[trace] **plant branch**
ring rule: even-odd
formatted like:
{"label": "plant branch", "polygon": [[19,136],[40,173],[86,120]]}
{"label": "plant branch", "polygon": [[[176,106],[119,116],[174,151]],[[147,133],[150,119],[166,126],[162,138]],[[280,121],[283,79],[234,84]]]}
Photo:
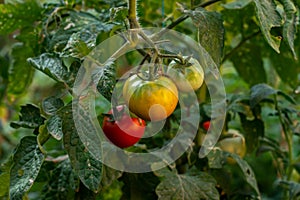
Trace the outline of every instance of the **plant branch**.
{"label": "plant branch", "polygon": [[137,0],[128,0],[128,18],[130,26],[130,29],[140,28],[140,26],[137,19],[136,8],[137,8],[136,1]]}
{"label": "plant branch", "polygon": [[[155,35],[156,39],[158,37],[160,37],[168,31],[168,29],[172,29],[173,28],[179,24],[184,21],[188,18],[189,18],[189,15],[185,14],[182,15],[170,24],[165,28],[160,31],[160,32]],[[196,8],[200,7],[204,8],[213,4],[222,0],[212,0],[210,1],[204,2],[197,5],[192,8],[192,9],[196,9]]]}
{"label": "plant branch", "polygon": [[260,29],[259,31],[256,32],[246,37],[235,47],[228,53],[225,55],[222,61],[223,62],[232,56],[241,46],[249,40],[253,38],[261,33]]}

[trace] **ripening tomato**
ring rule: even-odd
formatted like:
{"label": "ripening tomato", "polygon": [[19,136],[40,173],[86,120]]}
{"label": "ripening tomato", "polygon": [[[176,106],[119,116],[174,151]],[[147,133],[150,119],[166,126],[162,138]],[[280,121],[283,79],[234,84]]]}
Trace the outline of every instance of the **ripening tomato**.
{"label": "ripening tomato", "polygon": [[207,132],[210,126],[210,121],[206,121],[204,122],[203,122],[202,126]]}
{"label": "ripening tomato", "polygon": [[175,84],[172,81],[172,80],[164,76],[161,76],[156,79],[152,80],[142,80],[139,76],[135,74],[128,78],[125,83],[123,89],[123,95],[126,101],[130,111],[137,115],[139,117],[145,120],[158,121],[162,120],[166,118],[172,114],[175,109],[178,102],[178,91]]}
{"label": "ripening tomato", "polygon": [[204,79],[204,72],[202,67],[199,63],[195,58],[190,58],[187,63],[187,65],[180,64],[173,61],[169,64],[168,71],[167,73],[175,83],[179,90],[183,92],[190,92],[199,89],[203,83]]}
{"label": "ripening tomato", "polygon": [[[119,118],[115,120],[111,117],[107,116],[104,117],[103,122],[102,128],[104,133],[109,140],[115,145],[121,148],[124,148],[129,147],[133,145],[138,142],[143,135],[145,131],[145,127],[146,125],[145,121],[139,118],[134,118],[124,112],[124,106],[117,106],[117,109],[119,113]],[[108,114],[113,114],[113,110],[110,110]]]}

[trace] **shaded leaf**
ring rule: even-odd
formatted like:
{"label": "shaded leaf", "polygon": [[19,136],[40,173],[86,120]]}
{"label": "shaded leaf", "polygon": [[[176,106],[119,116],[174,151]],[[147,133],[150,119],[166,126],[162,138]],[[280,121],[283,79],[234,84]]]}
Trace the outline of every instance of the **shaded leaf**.
{"label": "shaded leaf", "polygon": [[21,127],[26,128],[36,128],[43,124],[45,119],[40,114],[40,110],[36,106],[31,104],[28,104],[24,106],[21,106],[21,109],[19,117],[19,121],[11,122],[11,124],[10,124],[13,128],[17,128]]}
{"label": "shaded leaf", "polygon": [[250,4],[253,0],[238,0],[225,4],[223,4],[223,8],[224,7],[227,9],[241,9]]}
{"label": "shaded leaf", "polygon": [[155,192],[155,190],[157,186],[160,182],[159,178],[152,173],[153,172],[150,172],[146,173],[124,173],[121,178],[120,180],[125,184],[122,188],[122,194],[123,192],[121,199],[139,199],[148,200],[157,199],[157,195]]}
{"label": "shaded leaf", "polygon": [[26,1],[22,1],[22,3],[6,4],[0,4],[0,34],[8,34],[19,28],[33,25],[34,21],[39,20],[41,17],[42,9],[39,5],[37,1],[33,0],[28,0]]}
{"label": "shaded leaf", "polygon": [[220,13],[216,12],[211,12],[206,10],[202,8],[197,8],[196,10],[192,11],[183,11],[191,17],[193,21],[195,26],[198,27],[198,38],[199,42],[205,49],[210,55],[218,66],[220,65],[223,54],[224,40],[224,30],[223,21],[221,16]]}
{"label": "shaded leaf", "polygon": [[260,24],[260,28],[266,40],[271,47],[278,53],[280,52],[279,50],[281,39],[280,37],[274,36],[270,32],[273,27],[280,27],[282,24],[281,18],[279,14],[276,10],[276,6],[273,0],[253,0],[256,10],[256,15],[258,19]]}
{"label": "shaded leaf", "polygon": [[6,161],[7,162],[1,164],[0,169],[0,197],[8,197],[10,182],[10,170],[13,163],[13,161],[11,157]]}
{"label": "shaded leaf", "polygon": [[52,96],[50,97],[49,97],[44,100],[43,99],[42,106],[43,110],[46,114],[50,115],[54,115],[58,109],[59,109],[64,106],[64,102],[59,98],[57,98]]}
{"label": "shaded leaf", "polygon": [[122,176],[123,172],[121,171],[116,170],[105,165],[103,167],[103,173],[101,183],[101,189],[109,187],[113,182]]}
{"label": "shaded leaf", "polygon": [[252,87],[250,91],[250,104],[251,108],[252,108],[261,101],[269,96],[277,93],[277,90],[274,89],[270,86],[266,84],[257,84]]}
{"label": "shaded leaf", "polygon": [[34,74],[34,70],[26,61],[27,58],[32,56],[33,54],[32,49],[29,47],[19,43],[18,43],[13,47],[12,54],[12,61],[11,65],[9,69],[9,76],[8,93],[15,94],[20,94],[26,92],[28,87],[32,81],[33,76]]}
{"label": "shaded leaf", "polygon": [[292,0],[281,0],[281,1],[283,4],[286,15],[286,18],[283,27],[283,38],[286,43],[287,43],[293,54],[294,58],[298,58],[297,57],[294,47],[294,42],[297,31],[297,25],[298,21],[297,16],[297,10]]}
{"label": "shaded leaf", "polygon": [[245,179],[250,186],[254,189],[258,197],[260,194],[257,183],[255,176],[255,175],[252,169],[246,161],[241,158],[237,155],[235,154],[231,154],[226,152],[225,154],[229,155],[229,157],[231,157],[235,160],[242,171],[245,177]]}
{"label": "shaded leaf", "polygon": [[10,199],[13,200],[17,199],[21,199],[25,192],[27,192],[33,184],[35,180],[38,175],[39,171],[44,160],[44,156],[38,146],[36,137],[30,136],[22,138],[13,156],[13,165],[10,172]]}
{"label": "shaded leaf", "polygon": [[246,43],[241,47],[240,47],[238,52],[237,53],[233,55],[231,59],[233,63],[235,68],[240,76],[248,83],[251,85],[266,82],[267,78],[266,73],[264,69],[263,64],[261,50],[259,46],[254,44],[255,43]]}
{"label": "shaded leaf", "polygon": [[280,180],[280,185],[287,190],[288,190],[289,194],[289,199],[299,199],[300,193],[300,184],[296,182],[290,181],[286,181],[282,180],[281,182]]}
{"label": "shaded leaf", "polygon": [[264,136],[264,124],[262,120],[257,118],[256,118],[252,120],[248,120],[246,116],[240,113],[240,117],[242,125],[244,132],[245,140],[246,138],[247,151],[251,153],[259,144],[259,138]]}
{"label": "shaded leaf", "polygon": [[[298,77],[299,72],[300,74],[299,60],[295,60],[293,56],[291,54],[287,46],[286,46],[284,42],[281,46],[281,51],[280,56],[274,52],[270,52],[269,58],[270,57],[271,66],[274,67],[281,80],[292,87],[296,88],[299,84]],[[298,43],[299,44],[299,39],[298,41],[297,39]],[[299,45],[298,46],[295,47],[299,47]]]}
{"label": "shaded leaf", "polygon": [[62,119],[57,115],[53,115],[55,116],[52,116],[47,120],[46,124],[48,132],[50,133],[52,137],[58,140],[61,140],[62,136],[63,138],[62,125]]}
{"label": "shaded leaf", "polygon": [[160,200],[161,199],[166,200],[170,199],[175,200],[184,200],[205,199],[219,199],[219,194],[215,187],[216,183],[215,179],[206,172],[199,172],[195,175],[191,175],[179,174],[173,173],[165,169],[162,174],[159,174],[164,176],[164,178],[161,182],[156,188],[156,192]]}
{"label": "shaded leaf", "polygon": [[[61,109],[58,114],[62,119],[62,129],[64,134],[63,136],[64,146],[67,151],[73,168],[83,183],[86,187],[93,191],[98,191],[101,181],[102,177],[103,167],[102,163],[98,160],[88,151],[78,135],[75,125],[72,112],[72,105],[68,105]],[[86,116],[82,116],[84,120]]]}
{"label": "shaded leaf", "polygon": [[63,161],[51,172],[50,180],[46,183],[48,184],[44,186],[42,194],[43,195],[42,199],[49,200],[54,199],[58,200],[73,199],[75,199],[71,197],[76,193],[74,191],[76,186],[75,179],[76,176],[73,171],[69,159],[67,159]]}

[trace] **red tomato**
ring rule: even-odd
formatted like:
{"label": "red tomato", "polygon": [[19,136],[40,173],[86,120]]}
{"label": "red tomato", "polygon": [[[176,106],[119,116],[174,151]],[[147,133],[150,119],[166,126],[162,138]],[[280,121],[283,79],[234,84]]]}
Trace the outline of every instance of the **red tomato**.
{"label": "red tomato", "polygon": [[205,121],[202,125],[205,130],[207,131],[209,129],[210,125],[210,121]]}
{"label": "red tomato", "polygon": [[[107,116],[104,117],[102,129],[107,138],[115,145],[121,148],[124,148],[129,147],[133,145],[138,142],[143,135],[145,131],[145,127],[146,125],[145,121],[139,118],[133,118],[129,115],[124,112],[122,114],[122,110],[123,112],[125,106],[117,106],[117,109],[120,113],[121,115],[115,122],[111,117]],[[113,114],[113,110],[110,110],[108,114]]]}

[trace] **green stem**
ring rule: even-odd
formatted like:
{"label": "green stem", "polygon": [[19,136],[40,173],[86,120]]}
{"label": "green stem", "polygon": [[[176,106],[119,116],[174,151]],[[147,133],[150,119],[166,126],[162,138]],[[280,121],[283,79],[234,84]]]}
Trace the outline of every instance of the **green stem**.
{"label": "green stem", "polygon": [[137,7],[136,0],[128,0],[128,18],[131,30],[132,29],[139,28],[140,26],[138,22],[137,17],[136,11]]}
{"label": "green stem", "polygon": [[275,108],[278,112],[279,118],[279,120],[283,129],[284,135],[286,139],[288,147],[288,166],[286,170],[286,179],[289,180],[291,179],[291,177],[293,169],[293,147],[292,136],[289,132],[286,126],[282,117],[282,113],[280,107],[279,109],[278,102],[276,94],[274,98],[275,100]]}

